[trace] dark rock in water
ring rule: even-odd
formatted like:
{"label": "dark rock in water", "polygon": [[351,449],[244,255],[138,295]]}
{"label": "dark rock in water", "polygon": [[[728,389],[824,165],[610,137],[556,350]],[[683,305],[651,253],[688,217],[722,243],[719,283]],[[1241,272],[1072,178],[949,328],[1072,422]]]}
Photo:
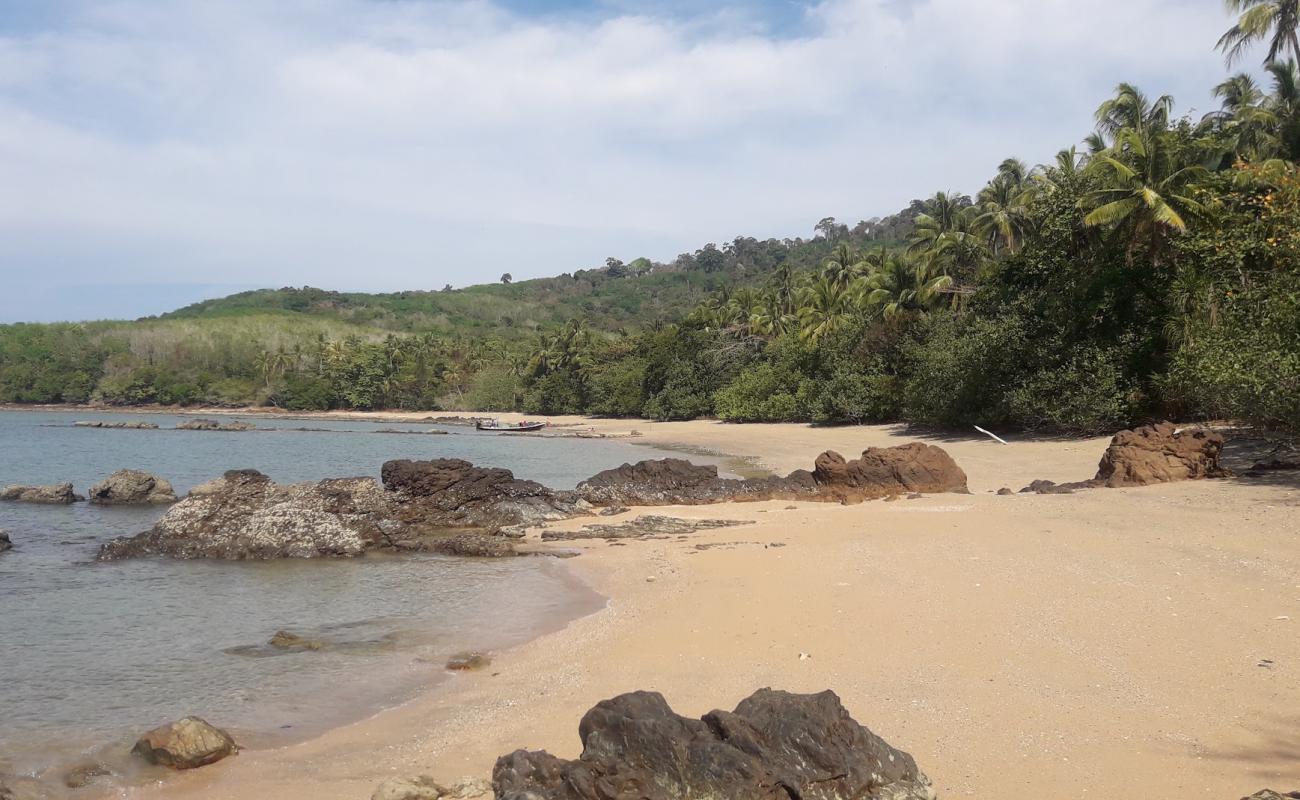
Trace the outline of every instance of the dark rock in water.
{"label": "dark rock in water", "polygon": [[1219,464],[1225,440],[1219,433],[1197,428],[1182,429],[1168,422],[1118,432],[1112,439],[1100,462],[1094,483],[1112,488],[1148,485],[1158,483],[1194,479],[1224,477],[1231,474]]}
{"label": "dark rock in water", "polygon": [[0,490],[0,500],[41,504],[69,504],[86,500],[81,496],[74,493],[72,483],[64,483],[49,485],[9,485]]}
{"label": "dark rock in water", "polygon": [[106,765],[98,763],[91,763],[78,766],[65,772],[63,780],[65,786],[72,789],[80,789],[94,783],[97,778],[111,776],[112,772]]}
{"label": "dark rock in water", "polygon": [[103,421],[96,420],[92,421],[78,421],[73,423],[73,427],[94,428],[121,429],[144,429],[155,430],[160,427],[154,423],[134,421]]}
{"label": "dark rock in water", "polygon": [[832,691],[803,696],[764,688],[741,702],[733,712],[714,711],[697,720],[675,715],[658,692],[635,692],[600,702],[583,717],[578,732],[585,749],[577,760],[563,760],[547,753],[520,750],[498,759],[492,777],[497,800],[679,800],[684,797],[717,800],[866,800],[933,800],[930,782],[908,754],[895,749],[853,720]]}
{"label": "dark rock in water", "polygon": [[217,420],[207,419],[191,419],[176,425],[176,430],[211,431],[240,432],[254,430],[256,425],[241,421],[222,422]]}
{"label": "dark rock in water", "polygon": [[170,483],[164,479],[139,470],[123,469],[115,472],[103,481],[90,489],[89,500],[92,504],[105,505],[134,505],[167,504],[176,502],[177,498]]}
{"label": "dark rock in water", "polygon": [[268,642],[270,646],[284,650],[318,651],[325,649],[327,645],[324,641],[307,639],[291,632],[280,630],[275,633]]}
{"label": "dark rock in water", "polygon": [[676,518],[659,515],[643,515],[633,520],[617,524],[599,524],[587,525],[580,529],[571,531],[549,530],[542,533],[542,541],[553,541],[595,539],[615,540],[620,539],[639,539],[663,536],[688,534],[696,531],[751,524],[753,520],[697,519]]}
{"label": "dark rock in water", "polygon": [[12,543],[7,531],[3,529],[0,529],[0,553],[7,551],[12,549]]}
{"label": "dark rock in water", "polygon": [[473,671],[485,668],[491,664],[491,657],[485,653],[475,652],[467,652],[454,655],[446,662],[446,669],[454,671]]}
{"label": "dark rock in water", "polygon": [[200,718],[191,716],[150,731],[137,741],[132,752],[150,763],[179,770],[196,768],[213,763],[236,753],[238,747],[228,733],[211,725]]}

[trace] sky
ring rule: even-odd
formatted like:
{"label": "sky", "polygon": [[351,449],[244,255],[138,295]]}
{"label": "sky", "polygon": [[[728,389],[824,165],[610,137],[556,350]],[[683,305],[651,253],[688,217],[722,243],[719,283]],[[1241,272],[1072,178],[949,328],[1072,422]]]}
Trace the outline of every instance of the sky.
{"label": "sky", "polygon": [[1095,108],[1121,80],[1177,98],[1179,112],[1199,116],[1214,106],[1209,91],[1227,72],[1213,44],[1231,22],[1220,0],[739,0],[729,3],[639,0],[0,0],[0,322],[137,317],[247,288],[309,285],[356,292],[421,289],[541,276],[600,266],[606,257],[665,259],[738,236],[804,237],[826,215],[847,223],[889,214],[940,189],[975,193],[1008,155],[1040,163],[1087,135]]}

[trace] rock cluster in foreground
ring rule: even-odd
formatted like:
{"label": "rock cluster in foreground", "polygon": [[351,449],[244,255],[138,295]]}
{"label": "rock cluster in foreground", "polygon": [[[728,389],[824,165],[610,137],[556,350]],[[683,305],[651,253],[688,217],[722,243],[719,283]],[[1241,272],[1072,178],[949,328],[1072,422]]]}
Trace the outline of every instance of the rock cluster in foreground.
{"label": "rock cluster in foreground", "polygon": [[236,753],[238,748],[233,739],[228,733],[211,725],[200,718],[191,716],[147,732],[134,746],[132,753],[153,764],[180,770],[196,768],[213,763]]}
{"label": "rock cluster in foreground", "polygon": [[864,800],[933,800],[930,782],[907,753],[897,750],[852,719],[833,691],[802,695],[762,688],[740,703],[733,712],[714,711],[697,720],[676,715],[660,694],[648,691],[625,694],[597,704],[582,718],[578,732],[584,746],[580,758],[566,761],[542,751],[517,751],[498,759],[493,772],[493,786],[497,800],[576,800],[709,798],[713,800]]}

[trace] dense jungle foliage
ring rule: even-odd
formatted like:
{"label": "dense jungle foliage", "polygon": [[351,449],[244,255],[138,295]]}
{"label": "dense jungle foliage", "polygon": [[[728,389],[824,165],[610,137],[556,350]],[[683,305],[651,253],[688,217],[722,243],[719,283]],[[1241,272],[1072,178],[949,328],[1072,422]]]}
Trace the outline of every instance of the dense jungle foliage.
{"label": "dense jungle foliage", "polygon": [[367,295],[300,289],[252,292],[198,304],[161,318],[127,323],[0,326],[0,402],[267,403],[290,409],[454,408],[684,419],[712,415],[729,421],[910,422],[936,426],[987,425],[1080,432],[1105,432],[1148,417],[1231,418],[1300,430],[1300,51],[1294,1],[1231,0],[1242,16],[1219,43],[1232,62],[1257,40],[1269,45],[1262,78],[1236,73],[1214,89],[1222,108],[1200,119],[1174,117],[1172,100],[1123,83],[1096,111],[1096,128],[1083,143],[1034,168],[1010,158],[974,197],[943,191],[891,217],[848,226],[824,218],[810,239],[736,241],[705,247],[668,264],[610,259],[603,268],[547,279],[441,291]]}

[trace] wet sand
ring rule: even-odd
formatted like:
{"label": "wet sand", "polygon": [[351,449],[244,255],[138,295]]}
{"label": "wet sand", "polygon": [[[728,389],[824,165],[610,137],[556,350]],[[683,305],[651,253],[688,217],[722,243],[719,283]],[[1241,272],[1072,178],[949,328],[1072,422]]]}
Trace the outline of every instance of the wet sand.
{"label": "wet sand", "polygon": [[[577,720],[596,701],[634,688],[659,690],[680,713],[696,715],[733,704],[762,685],[798,691],[834,689],[857,719],[918,759],[941,795],[1033,800],[1088,797],[1240,797],[1263,787],[1300,787],[1300,490],[1292,473],[1264,480],[1232,479],[1052,496],[992,494],[1001,485],[1017,489],[1033,478],[1078,479],[1092,475],[1105,439],[998,443],[980,436],[937,439],[968,473],[973,493],[849,506],[777,502],[655,509],[653,513],[752,520],[755,524],[623,545],[578,541],[584,555],[565,563],[609,600],[607,608],[497,658],[485,672],[465,674],[403,706],[296,746],[254,752],[127,794],[131,798],[364,799],[383,778],[427,774],[442,780],[488,775],[496,757],[517,748],[544,748],[567,758],[580,753]],[[827,446],[850,455],[871,444],[892,444],[916,438],[895,427],[836,428],[580,420],[599,430],[638,429],[649,444],[676,444],[757,458],[776,472],[805,466]],[[650,512],[634,509],[611,522]]]}

